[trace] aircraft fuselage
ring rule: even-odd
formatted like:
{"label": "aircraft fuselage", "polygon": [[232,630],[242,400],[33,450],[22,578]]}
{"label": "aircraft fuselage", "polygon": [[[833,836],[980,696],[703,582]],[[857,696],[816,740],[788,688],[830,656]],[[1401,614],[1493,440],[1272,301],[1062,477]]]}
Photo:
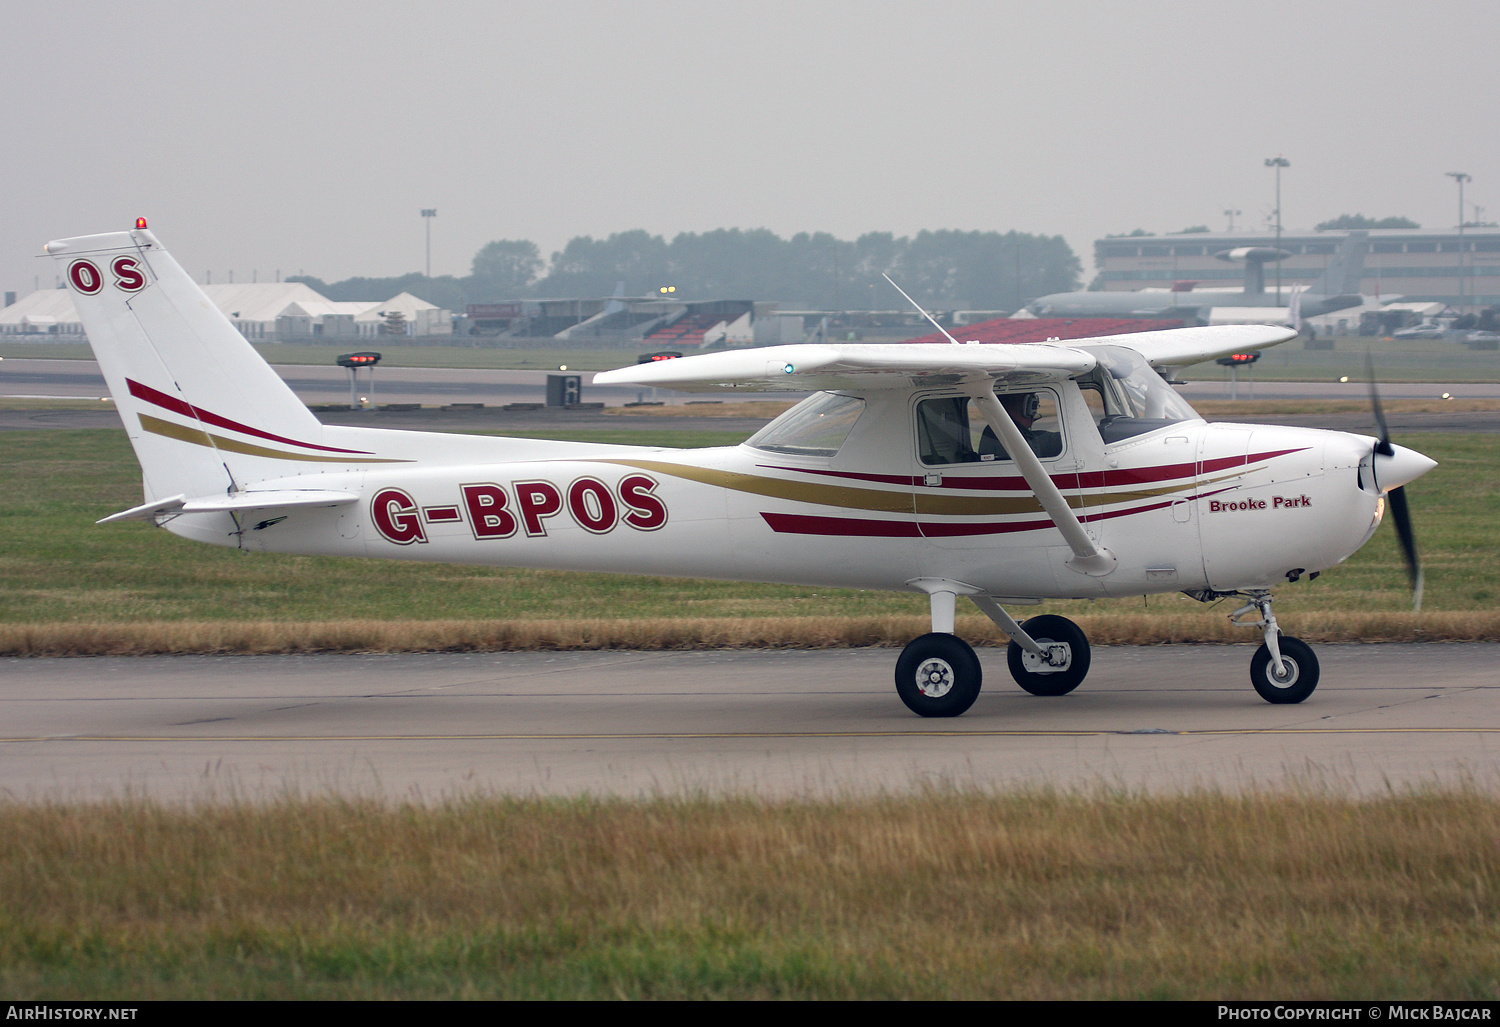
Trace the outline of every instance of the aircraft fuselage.
{"label": "aircraft fuselage", "polygon": [[[1010,462],[924,465],[911,427],[914,403],[941,393],[867,396],[868,407],[837,456],[802,456],[742,446],[699,450],[609,447],[408,433],[396,448],[382,435],[391,462],[368,470],[318,475],[318,488],[358,494],[359,502],[340,507],[283,510],[265,521],[249,512],[181,515],[165,522],[170,531],[202,541],[254,550],[716,578],[899,590],[915,579],[955,579],[997,597],[1070,598],[1271,586],[1339,563],[1360,547],[1380,521],[1380,495],[1360,486],[1359,468],[1374,440],[1335,431],[1183,421],[1110,445],[1103,443],[1077,391],[1063,388],[1063,447],[1043,465],[1094,537],[1121,558],[1113,572],[1094,578],[1067,567],[1072,552]],[[403,448],[415,463],[426,452],[460,453],[461,466],[403,466]],[[359,449],[365,429],[328,427],[328,442]],[[257,483],[257,489],[296,489],[307,477]],[[520,460],[501,456],[512,444],[531,450]]]}

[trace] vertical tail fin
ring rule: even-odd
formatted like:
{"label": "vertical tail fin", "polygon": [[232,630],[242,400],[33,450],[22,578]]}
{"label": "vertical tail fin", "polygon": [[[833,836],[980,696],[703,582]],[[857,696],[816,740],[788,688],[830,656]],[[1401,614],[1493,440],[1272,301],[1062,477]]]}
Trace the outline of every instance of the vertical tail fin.
{"label": "vertical tail fin", "polygon": [[45,251],[59,261],[82,323],[142,466],[148,502],[180,494],[192,497],[224,492],[254,481],[309,470],[308,464],[360,464],[359,454],[323,445],[323,426],[146,229],[74,238],[49,242]]}
{"label": "vertical tail fin", "polygon": [[1322,276],[1312,285],[1309,291],[1317,295],[1330,296],[1359,295],[1365,257],[1368,251],[1368,231],[1349,232]]}

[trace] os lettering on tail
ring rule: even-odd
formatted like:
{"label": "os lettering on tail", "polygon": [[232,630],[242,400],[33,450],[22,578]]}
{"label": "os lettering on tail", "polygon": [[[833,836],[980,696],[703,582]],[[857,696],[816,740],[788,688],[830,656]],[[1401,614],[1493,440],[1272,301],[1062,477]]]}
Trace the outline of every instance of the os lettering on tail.
{"label": "os lettering on tail", "polygon": [[146,278],[137,261],[134,257],[126,256],[118,256],[111,261],[110,266],[115,286],[125,292],[137,292],[146,285]]}
{"label": "os lettering on tail", "polygon": [[[131,293],[140,291],[147,283],[146,275],[135,257],[120,255],[111,260],[110,269],[115,287],[122,291]],[[99,267],[88,258],[72,261],[67,270],[68,283],[78,292],[87,296],[97,295],[103,287],[104,279]]]}
{"label": "os lettering on tail", "polygon": [[103,278],[97,266],[91,261],[84,259],[72,261],[67,270],[68,281],[79,293],[89,296],[97,294],[103,286]]}

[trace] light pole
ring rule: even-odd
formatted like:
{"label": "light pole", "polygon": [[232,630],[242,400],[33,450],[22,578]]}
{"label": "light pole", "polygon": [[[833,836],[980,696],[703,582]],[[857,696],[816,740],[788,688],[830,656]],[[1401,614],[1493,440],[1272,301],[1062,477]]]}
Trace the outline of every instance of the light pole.
{"label": "light pole", "polygon": [[1463,193],[1465,183],[1472,180],[1472,176],[1461,172],[1447,172],[1446,176],[1454,178],[1458,186],[1458,245],[1459,249],[1458,268],[1459,290],[1459,310],[1460,314],[1464,313],[1466,289],[1465,275],[1464,230],[1464,206]]}
{"label": "light pole", "polygon": [[[1280,181],[1282,169],[1290,166],[1290,162],[1283,157],[1265,158],[1264,165],[1275,169],[1276,185],[1276,200],[1275,205],[1276,227],[1276,249],[1280,251],[1280,241],[1282,228],[1281,217]],[[1278,254],[1276,261],[1276,302],[1279,307],[1281,300],[1281,258]]]}
{"label": "light pole", "polygon": [[431,235],[431,221],[437,214],[436,208],[424,208],[419,211],[426,227],[426,278],[431,279],[431,263],[430,259],[431,249],[430,243]]}

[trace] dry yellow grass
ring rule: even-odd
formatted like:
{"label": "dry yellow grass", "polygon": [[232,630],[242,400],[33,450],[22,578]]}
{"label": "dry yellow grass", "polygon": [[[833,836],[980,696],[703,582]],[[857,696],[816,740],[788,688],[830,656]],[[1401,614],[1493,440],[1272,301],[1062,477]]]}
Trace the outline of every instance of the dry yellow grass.
{"label": "dry yellow grass", "polygon": [[[930,629],[926,616],[792,617],[609,619],[490,621],[472,620],[396,621],[352,620],[309,622],[252,621],[0,624],[0,656],[47,656],[352,652],[527,651],[542,650],[772,648],[833,648],[857,646],[900,646]],[[1446,641],[1500,641],[1500,611],[1412,613],[1317,611],[1282,617],[1283,630],[1311,642]],[[1225,617],[1199,614],[1088,614],[1075,618],[1095,645],[1253,642],[1259,638],[1252,630],[1231,626]],[[958,617],[956,631],[974,645],[1004,645],[1005,637],[984,617]]]}
{"label": "dry yellow grass", "polygon": [[1500,991],[1495,954],[1500,937],[1500,802],[1475,794],[1412,795],[1357,802],[1322,793],[1144,798],[1120,794],[972,794],[940,791],[915,796],[838,802],[521,800],[481,799],[431,806],[293,799],[176,808],[134,801],[108,805],[0,806],[0,993],[38,998],[895,998],[1494,999]]}

